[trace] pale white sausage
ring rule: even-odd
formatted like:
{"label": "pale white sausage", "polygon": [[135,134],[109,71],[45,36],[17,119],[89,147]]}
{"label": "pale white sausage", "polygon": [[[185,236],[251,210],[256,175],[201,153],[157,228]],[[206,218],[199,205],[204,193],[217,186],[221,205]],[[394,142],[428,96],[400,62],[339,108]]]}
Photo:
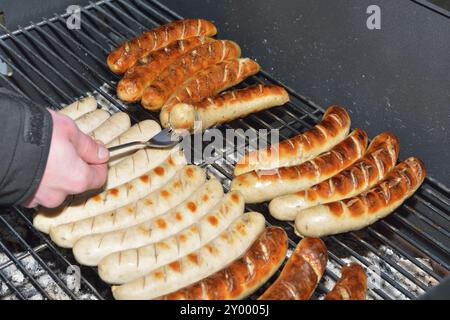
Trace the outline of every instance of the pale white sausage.
{"label": "pale white sausage", "polygon": [[154,271],[143,277],[119,286],[113,286],[112,290],[114,298],[120,300],[128,300],[137,299],[144,300],[153,299],[185,287],[202,279],[220,270],[236,259],[243,255],[263,231],[265,226],[265,221],[264,216],[255,212],[245,214],[246,219],[237,222],[207,245],[196,251],[180,259],[162,267]]}
{"label": "pale white sausage", "polygon": [[[113,252],[134,248],[153,243],[177,233],[188,226],[195,222],[209,212],[220,200],[223,194],[221,183],[216,179],[212,179],[207,182],[185,201],[165,214],[140,224],[127,228],[115,231],[88,236],[82,238],[76,242],[73,248],[73,252],[76,259],[80,264],[94,266],[98,264],[102,258]],[[209,197],[205,200],[203,199],[205,194]]]}
{"label": "pale white sausage", "polygon": [[184,168],[178,172],[168,183],[136,202],[118,209],[81,220],[56,226],[50,229],[50,235],[52,239],[58,246],[68,248],[72,247],[77,240],[84,236],[117,230],[138,224],[153,218],[167,211],[185,200],[198,188],[205,182],[206,175],[203,169],[197,166],[190,165]]}
{"label": "pale white sausage", "polygon": [[222,205],[218,206],[210,213],[191,226],[177,234],[158,242],[137,248],[112,253],[101,260],[98,266],[98,271],[101,278],[108,283],[120,284],[128,282],[136,279],[147,274],[155,269],[179,259],[188,254],[204,246],[221,233],[237,218],[242,216],[244,209],[244,199],[238,192],[231,192],[222,200]]}

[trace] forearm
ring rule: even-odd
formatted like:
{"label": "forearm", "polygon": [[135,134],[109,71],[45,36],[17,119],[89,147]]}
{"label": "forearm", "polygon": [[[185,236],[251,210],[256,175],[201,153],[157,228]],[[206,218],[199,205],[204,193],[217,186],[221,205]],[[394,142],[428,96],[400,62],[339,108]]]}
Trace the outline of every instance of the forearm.
{"label": "forearm", "polygon": [[40,182],[46,166],[52,134],[52,118],[47,110],[23,98],[4,89],[0,89],[0,180],[0,205],[11,205],[22,204],[32,197]]}

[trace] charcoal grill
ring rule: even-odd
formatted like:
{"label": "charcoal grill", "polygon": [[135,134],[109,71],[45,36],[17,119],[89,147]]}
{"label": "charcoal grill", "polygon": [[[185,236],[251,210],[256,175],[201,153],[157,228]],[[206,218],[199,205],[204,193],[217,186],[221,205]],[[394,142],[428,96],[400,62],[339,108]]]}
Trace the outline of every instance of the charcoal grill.
{"label": "charcoal grill", "polygon": [[[68,30],[66,26],[67,14],[59,14],[11,31],[0,25],[0,59],[7,64],[9,73],[0,75],[0,85],[9,88],[30,99],[55,109],[86,95],[93,94],[99,99],[102,106],[113,112],[122,111],[128,112],[134,122],[149,118],[157,120],[158,115],[147,111],[137,105],[124,105],[114,94],[115,83],[120,78],[109,72],[105,64],[106,55],[121,42],[157,25],[182,17],[158,1],[131,0],[101,0],[81,8],[83,21],[81,30]],[[368,297],[372,299],[415,299],[443,280],[450,273],[449,236],[450,189],[437,180],[428,177],[418,192],[389,217],[361,231],[324,238],[329,250],[329,264],[314,296],[316,300],[331,288],[338,277],[340,267],[351,261],[357,262],[366,267],[370,280]],[[111,299],[110,287],[101,281],[94,268],[80,267],[80,286],[76,285],[77,265],[70,251],[56,247],[49,238],[34,229],[31,220],[33,211],[15,207],[3,209],[0,214],[0,299]],[[324,109],[287,87],[292,101],[284,106],[250,116],[219,127],[221,129],[279,129],[281,139],[288,138],[311,127],[321,119]],[[225,189],[229,188],[233,165],[242,150],[236,150],[232,142],[225,140],[223,150],[216,150],[216,160],[212,164],[198,163],[223,180]],[[267,204],[261,205],[250,205],[246,208],[264,213],[269,225],[279,225],[285,228],[289,236],[290,251],[294,248],[299,239],[294,233],[292,224],[274,220],[268,213]],[[257,83],[282,84],[263,71],[239,85],[245,86]]]}

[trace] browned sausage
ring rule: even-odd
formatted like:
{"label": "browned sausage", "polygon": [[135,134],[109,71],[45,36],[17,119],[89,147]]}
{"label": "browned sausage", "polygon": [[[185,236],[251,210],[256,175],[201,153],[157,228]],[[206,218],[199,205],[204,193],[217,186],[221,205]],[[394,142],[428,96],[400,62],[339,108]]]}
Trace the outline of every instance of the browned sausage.
{"label": "browned sausage", "polygon": [[117,86],[117,94],[120,99],[127,102],[132,102],[139,101],[142,97],[143,92],[157,77],[161,72],[178,58],[194,48],[207,42],[214,41],[213,39],[205,37],[193,37],[188,39],[178,40],[165,47],[150,53],[147,57],[143,58],[140,62],[126,72],[122,80],[120,80]]}
{"label": "browned sausage", "polygon": [[178,40],[190,38],[196,36],[214,36],[217,32],[216,27],[209,21],[202,19],[188,19],[176,21],[166,24],[145,32],[129,41],[125,42],[112,52],[107,58],[107,63],[110,69],[115,73],[120,74],[124,73],[138,62],[138,60],[146,56],[151,52],[166,46],[170,43]]}
{"label": "browned sausage", "polygon": [[170,114],[170,121],[173,128],[180,128],[189,130],[194,128],[194,122],[196,118],[201,121],[202,129],[204,130],[215,125],[231,121],[235,119],[242,118],[252,113],[255,113],[273,107],[282,105],[289,100],[289,96],[286,90],[279,86],[264,85],[261,84],[240,89],[227,91],[215,96],[206,98],[199,102],[192,105],[183,103],[175,105]]}
{"label": "browned sausage", "polygon": [[231,184],[231,190],[236,190],[242,193],[247,203],[257,203],[273,199],[273,198],[292,193],[308,188],[335,175],[348,167],[358,160],[365,152],[367,144],[367,135],[362,129],[355,129],[347,138],[338,144],[329,151],[313,159],[296,166],[286,167],[268,171],[254,171],[235,177]]}
{"label": "browned sausage", "polygon": [[297,215],[295,222],[296,232],[304,236],[313,236],[318,237],[361,229],[392,213],[398,207],[419,188],[425,178],[426,172],[424,164],[417,158],[411,157],[397,165],[386,177],[386,178],[369,190],[359,195],[348,199],[320,205],[304,210],[301,214]]}
{"label": "browned sausage", "polygon": [[240,259],[236,260],[227,267],[216,273],[194,284],[162,297],[159,299],[170,300],[230,300],[241,299],[251,294],[267,281],[276,271],[280,266],[284,260],[286,255],[288,244],[287,234],[284,230],[278,227],[268,227],[261,235],[258,239],[247,251]]}
{"label": "browned sausage", "polygon": [[342,172],[328,179],[305,190],[302,190],[296,193],[278,197],[272,200],[269,205],[270,213],[277,219],[291,221],[305,209],[321,204],[340,200],[357,195],[373,186],[385,177],[394,167],[397,161],[399,149],[399,143],[397,137],[391,133],[385,132],[375,137],[371,143],[364,157]]}
{"label": "browned sausage", "polygon": [[182,83],[199,71],[204,69],[212,65],[231,59],[240,57],[240,47],[234,42],[226,40],[220,40],[206,43],[193,49],[189,52],[178,58],[175,62],[165,69],[143,93],[141,103],[146,108],[152,110],[159,110],[169,98]]}
{"label": "browned sausage", "polygon": [[234,175],[238,176],[245,173],[256,170],[266,170],[297,165],[309,160],[330,149],[343,140],[348,135],[350,128],[350,118],[345,109],[339,106],[331,106],[326,111],[321,122],[306,132],[283,141],[276,145],[248,153],[237,162],[234,171]]}
{"label": "browned sausage", "polygon": [[299,243],[286,264],[277,280],[259,297],[259,300],[307,300],[311,297],[325,270],[327,262],[327,249],[324,243],[319,238],[304,238]]}
{"label": "browned sausage", "polygon": [[164,127],[168,127],[169,114],[175,104],[182,103],[196,103],[208,97],[213,96],[241,82],[250,76],[259,72],[260,66],[253,60],[246,58],[234,59],[217,64],[199,72],[179,87],[174,95],[172,95],[163,107],[160,114],[160,119],[161,123]]}
{"label": "browned sausage", "polygon": [[363,267],[358,264],[355,263],[344,266],[341,271],[341,277],[336,283],[333,289],[326,295],[325,300],[365,300],[367,292],[367,277],[363,268]]}

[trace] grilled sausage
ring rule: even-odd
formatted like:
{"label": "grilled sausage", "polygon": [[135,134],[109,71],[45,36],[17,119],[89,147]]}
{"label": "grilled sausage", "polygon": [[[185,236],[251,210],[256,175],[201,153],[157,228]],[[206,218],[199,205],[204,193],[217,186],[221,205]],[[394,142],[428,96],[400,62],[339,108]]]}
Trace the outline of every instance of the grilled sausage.
{"label": "grilled sausage", "polygon": [[350,118],[345,109],[339,106],[331,106],[326,111],[321,122],[306,132],[283,141],[278,144],[259,150],[248,153],[237,162],[234,171],[235,176],[256,170],[266,170],[297,165],[313,158],[322,153],[327,151],[343,140],[348,135],[350,128]]}
{"label": "grilled sausage", "polygon": [[[190,253],[206,245],[226,229],[235,219],[239,219],[242,215],[244,211],[244,201],[242,197],[239,193],[230,193],[226,198],[222,205],[218,206],[208,214],[192,225],[184,230],[170,237],[152,244],[128,250],[112,253],[101,260],[98,266],[99,275],[105,281],[110,283],[121,284],[134,280],[164,265],[180,259]],[[229,200],[233,201],[237,204],[232,206],[228,204]]]}
{"label": "grilled sausage", "polygon": [[305,236],[316,236],[318,237],[361,229],[388,215],[398,207],[417,190],[424,180],[426,173],[423,163],[417,158],[411,157],[397,165],[384,179],[368,191],[354,197],[344,200],[338,201],[316,206],[305,210],[296,217],[295,224],[296,232]]}
{"label": "grilled sausage", "polygon": [[176,41],[167,46],[151,53],[146,57],[140,60],[140,63],[129,69],[124,76],[119,82],[117,86],[117,94],[120,99],[127,102],[132,102],[139,101],[142,97],[143,92],[158,76],[161,72],[178,58],[192,49],[209,41],[214,41],[210,38],[200,37],[194,37]]}
{"label": "grilled sausage", "polygon": [[56,226],[50,229],[50,235],[52,240],[60,247],[71,248],[77,240],[86,235],[108,232],[125,228],[138,224],[153,218],[165,212],[184,201],[198,188],[205,182],[206,176],[204,170],[196,166],[187,166],[181,170],[165,185],[151,193],[146,197],[136,202],[129,205],[110,212],[108,212],[84,219]]}
{"label": "grilled sausage", "polygon": [[160,119],[162,127],[168,127],[169,114],[174,105],[180,103],[188,103],[190,104],[198,102],[208,97],[213,96],[241,82],[250,76],[259,72],[260,66],[254,61],[247,58],[241,59],[234,59],[217,64],[199,72],[180,86],[175,93],[171,96],[163,107],[160,114]]}
{"label": "grilled sausage", "polygon": [[117,112],[110,117],[98,127],[89,134],[93,139],[98,140],[106,144],[110,142],[119,136],[130,128],[131,124],[130,118],[127,113],[123,112]]}
{"label": "grilled sausage", "polygon": [[[146,141],[161,131],[161,127],[156,121],[152,120],[144,120],[134,125],[128,130],[118,137],[106,145],[108,148],[114,146],[131,142],[138,141]],[[109,162],[109,166],[113,166],[126,158],[135,152],[138,148],[142,148],[142,146],[135,147],[125,148],[115,152],[111,153]]]}
{"label": "grilled sausage", "polygon": [[300,191],[294,194],[278,197],[272,200],[269,205],[270,214],[280,220],[287,220],[292,221],[303,210],[321,204],[340,200],[354,196],[368,189],[381,180],[390,172],[395,165],[398,157],[399,147],[399,143],[397,137],[391,133],[385,132],[374,138],[369,147],[364,157],[345,170],[329,179],[328,179],[305,190]]}
{"label": "grilled sausage", "polygon": [[227,122],[273,107],[282,105],[289,101],[289,96],[284,88],[277,86],[262,85],[258,85],[236,90],[228,91],[216,96],[207,98],[193,105],[181,103],[174,106],[170,113],[170,122],[172,127],[178,129],[185,129],[189,130],[194,128],[194,122],[196,119],[202,122],[202,129],[204,130],[215,125]]}
{"label": "grilled sausage", "polygon": [[[93,235],[86,236],[77,241],[73,248],[73,252],[76,259],[80,264],[95,266],[106,256],[114,252],[135,248],[156,242],[179,232],[206,214],[219,202],[223,195],[223,191],[220,182],[216,179],[210,179],[184,202],[162,215],[134,226],[120,230]],[[203,200],[204,194],[208,194],[208,199]]]}
{"label": "grilled sausage", "polygon": [[179,150],[177,146],[172,149],[158,149],[148,148],[142,149],[123,159],[117,160],[115,161],[117,162],[109,167],[107,181],[104,189],[107,190],[130,181],[142,175],[156,167],[169,157],[170,154],[175,153]]}
{"label": "grilled sausage", "polygon": [[367,143],[367,135],[360,129],[356,129],[344,140],[338,144],[329,151],[313,159],[296,166],[283,168],[267,171],[255,171],[238,176],[234,178],[231,184],[231,190],[236,190],[241,192],[248,203],[257,203],[270,200],[276,197],[296,192],[310,187],[333,176],[351,165],[356,161],[364,154]]}
{"label": "grilled sausage", "polygon": [[176,174],[176,172],[186,165],[186,159],[182,153],[177,153],[170,156],[167,161],[147,173],[135,179],[130,182],[102,192],[92,197],[85,199],[77,199],[77,202],[65,207],[54,209],[41,209],[34,218],[33,223],[36,228],[44,233],[48,233],[51,227],[54,226],[79,220],[100,214],[126,205],[134,202],[146,196],[163,185]]}
{"label": "grilled sausage", "polygon": [[299,243],[284,267],[279,277],[259,298],[259,300],[309,300],[321,278],[325,270],[327,262],[327,249],[324,243],[319,238],[304,238]]}
{"label": "grilled sausage", "polygon": [[108,111],[101,109],[95,109],[95,110],[85,114],[79,118],[74,121],[77,125],[80,131],[86,134],[88,134],[92,131],[96,129],[98,127],[110,117],[110,113]]}
{"label": "grilled sausage", "polygon": [[325,300],[365,300],[367,292],[367,277],[365,273],[363,268],[359,264],[353,263],[343,267],[341,273],[341,277],[336,283],[333,289],[326,295]]}
{"label": "grilled sausage", "polygon": [[231,41],[221,40],[206,43],[193,49],[178,59],[161,73],[150,86],[145,89],[142,96],[141,104],[146,108],[152,110],[159,110],[180,85],[190,77],[209,66],[228,60],[240,57],[240,49],[238,45]]}
{"label": "grilled sausage", "polygon": [[214,36],[217,32],[216,27],[209,21],[201,19],[187,19],[176,21],[166,24],[145,32],[129,41],[127,41],[112,52],[107,58],[107,63],[111,71],[117,74],[122,74],[137,63],[139,59],[143,58],[152,52],[166,46],[174,41],[199,36]]}
{"label": "grilled sausage", "polygon": [[75,120],[87,113],[93,111],[97,108],[97,102],[95,98],[91,96],[88,96],[88,97],[78,100],[58,111],[60,113],[67,116],[73,120]]}
{"label": "grilled sausage", "polygon": [[242,257],[232,262],[229,266],[194,284],[164,296],[159,299],[168,300],[231,300],[242,299],[250,295],[266,282],[278,269],[285,259],[288,245],[288,240],[286,232],[282,229],[278,227],[268,227],[245,253]]}
{"label": "grilled sausage", "polygon": [[180,289],[198,281],[220,270],[236,259],[243,255],[264,230],[265,222],[264,216],[255,212],[245,214],[247,218],[242,222],[236,223],[226,232],[223,233],[216,238],[208,245],[180,259],[162,267],[152,272],[145,276],[120,286],[112,286],[113,295],[117,300],[134,299],[153,299],[157,297],[162,296]]}

